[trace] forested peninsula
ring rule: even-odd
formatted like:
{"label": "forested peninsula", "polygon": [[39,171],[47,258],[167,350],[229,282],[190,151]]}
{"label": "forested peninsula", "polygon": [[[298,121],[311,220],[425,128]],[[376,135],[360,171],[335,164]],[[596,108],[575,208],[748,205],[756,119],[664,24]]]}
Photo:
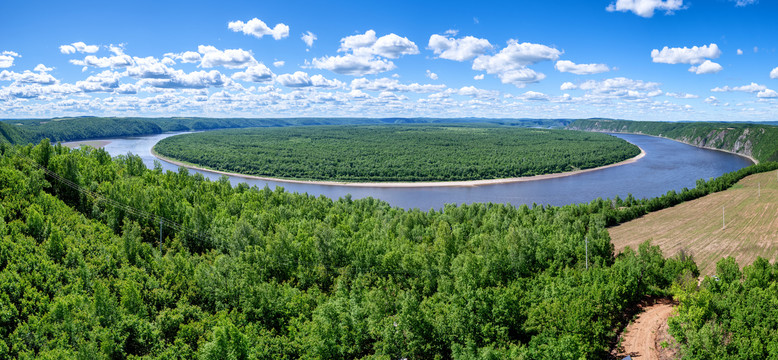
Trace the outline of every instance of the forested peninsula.
{"label": "forested peninsula", "polygon": [[572,130],[621,133],[643,134],[664,137],[696,146],[728,151],[755,159],[759,161],[778,161],[778,127],[772,125],[762,124],[709,122],[654,122],[600,119],[582,119],[573,122],[566,127]]}
{"label": "forested peninsula", "polygon": [[430,125],[332,126],[245,129],[212,131],[174,136],[162,140],[153,148],[160,155],[215,170],[267,177],[291,179],[336,181],[379,182],[455,181],[514,178],[593,168],[619,162],[634,157],[640,153],[640,148],[613,136],[565,130],[532,129],[489,125]]}

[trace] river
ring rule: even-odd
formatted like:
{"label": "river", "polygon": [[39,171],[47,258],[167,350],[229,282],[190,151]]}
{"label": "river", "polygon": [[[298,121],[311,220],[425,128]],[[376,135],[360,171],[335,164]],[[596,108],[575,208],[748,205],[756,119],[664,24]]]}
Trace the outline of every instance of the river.
{"label": "river", "polygon": [[[749,159],[724,152],[699,148],[666,139],[642,135],[612,134],[641,147],[647,155],[634,163],[563,177],[524,182],[461,187],[386,188],[372,187],[350,187],[331,185],[289,183],[244,178],[233,176],[229,179],[233,185],[243,182],[263,188],[266,184],[272,188],[279,186],[290,192],[306,193],[317,196],[322,195],[335,199],[351,194],[354,199],[371,197],[383,200],[394,206],[427,210],[431,208],[439,209],[450,203],[459,204],[480,202],[509,203],[513,205],[531,204],[559,206],[569,204],[587,202],[597,198],[625,197],[630,193],[637,198],[659,196],[671,190],[679,191],[685,187],[694,188],[697,179],[715,177],[753,164]],[[151,148],[161,139],[182,133],[167,133],[150,136],[104,139],[109,142],[104,148],[113,156],[130,153],[139,155],[147,166],[153,168],[155,160],[160,162],[164,170],[178,171],[178,166],[156,158],[151,153]],[[208,171],[190,170],[215,180],[223,176]]]}

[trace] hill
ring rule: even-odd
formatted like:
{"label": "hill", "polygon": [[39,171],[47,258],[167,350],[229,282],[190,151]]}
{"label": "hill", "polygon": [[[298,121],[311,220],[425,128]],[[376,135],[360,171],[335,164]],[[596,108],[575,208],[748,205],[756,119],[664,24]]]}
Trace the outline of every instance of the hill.
{"label": "hill", "polygon": [[761,162],[766,161],[778,161],[778,127],[762,124],[703,122],[650,122],[604,119],[587,119],[583,120],[577,120],[568,125],[567,129],[602,132],[631,133],[658,136],[668,138],[696,146],[728,151],[753,158]]}
{"label": "hill", "polygon": [[[693,255],[702,273],[709,275],[714,273],[716,260],[732,255],[741,266],[752,263],[758,255],[773,260],[778,254],[778,177],[778,172],[772,171],[745,177],[728,190],[710,194],[704,197],[651,213],[609,229],[613,244],[618,252],[629,246],[633,248],[644,241],[650,241],[661,248],[665,254],[672,255],[682,250]],[[722,229],[722,207],[727,227]]]}

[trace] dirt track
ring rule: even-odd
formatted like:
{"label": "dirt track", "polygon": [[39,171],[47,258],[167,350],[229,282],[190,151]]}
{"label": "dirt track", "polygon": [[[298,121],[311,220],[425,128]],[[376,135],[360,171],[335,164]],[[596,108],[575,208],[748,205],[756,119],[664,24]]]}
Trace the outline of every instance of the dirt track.
{"label": "dirt track", "polygon": [[671,301],[667,300],[661,300],[656,303],[645,308],[643,312],[626,328],[622,336],[622,351],[617,352],[617,358],[620,359],[628,355],[635,359],[648,360],[660,360],[659,347],[657,338],[661,327],[666,323],[673,310],[673,305]]}

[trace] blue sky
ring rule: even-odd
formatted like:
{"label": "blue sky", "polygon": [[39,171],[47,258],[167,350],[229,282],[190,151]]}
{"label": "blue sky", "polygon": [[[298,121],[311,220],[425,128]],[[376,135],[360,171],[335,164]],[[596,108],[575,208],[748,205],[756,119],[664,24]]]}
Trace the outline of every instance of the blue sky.
{"label": "blue sky", "polygon": [[497,2],[341,1],[321,2],[261,2],[255,1],[5,2],[0,21],[0,118],[28,118],[84,115],[133,116],[290,117],[294,116],[567,118],[606,117],[640,120],[711,120],[744,121],[778,120],[778,105],[777,2],[762,0],[638,0],[560,1]]}

